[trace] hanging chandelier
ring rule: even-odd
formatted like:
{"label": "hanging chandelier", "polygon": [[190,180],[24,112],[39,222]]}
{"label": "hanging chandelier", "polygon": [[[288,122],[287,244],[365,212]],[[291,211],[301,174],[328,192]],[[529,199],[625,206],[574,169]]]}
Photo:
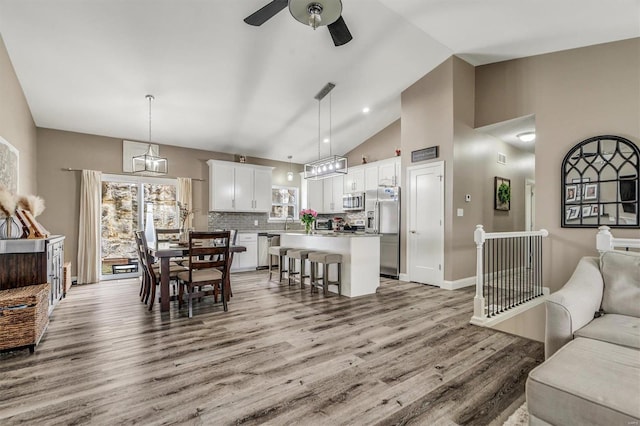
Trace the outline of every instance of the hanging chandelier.
{"label": "hanging chandelier", "polygon": [[332,151],[331,146],[332,142],[331,133],[331,95],[329,95],[329,156],[321,159],[321,107],[320,109],[322,99],[336,86],[332,83],[327,83],[314,98],[318,101],[318,160],[304,164],[304,179],[318,180],[347,174],[348,170],[347,158],[339,155],[332,155]]}
{"label": "hanging chandelier", "polygon": [[149,106],[149,144],[147,152],[142,155],[132,157],[132,172],[138,174],[152,176],[157,176],[166,175],[168,172],[168,161],[166,158],[160,157],[158,152],[154,152],[153,146],[151,143],[151,102],[155,99],[153,95],[147,95],[144,97],[148,100]]}

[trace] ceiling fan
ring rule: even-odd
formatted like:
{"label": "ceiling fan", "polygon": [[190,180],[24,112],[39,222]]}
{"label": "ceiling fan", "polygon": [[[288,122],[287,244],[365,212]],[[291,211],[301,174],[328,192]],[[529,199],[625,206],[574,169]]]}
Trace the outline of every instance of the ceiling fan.
{"label": "ceiling fan", "polygon": [[274,0],[244,19],[247,24],[255,26],[260,26],[288,6],[290,13],[297,21],[310,26],[315,30],[319,26],[327,26],[336,47],[345,44],[352,40],[352,36],[348,29],[344,20],[341,15],[342,9],[342,4],[341,0]]}

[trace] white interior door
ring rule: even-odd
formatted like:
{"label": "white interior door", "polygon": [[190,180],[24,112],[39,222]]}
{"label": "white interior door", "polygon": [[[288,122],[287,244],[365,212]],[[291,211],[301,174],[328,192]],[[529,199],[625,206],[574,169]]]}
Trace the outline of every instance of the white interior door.
{"label": "white interior door", "polygon": [[407,240],[409,244],[408,266],[409,280],[416,282],[439,286],[443,284],[444,242],[444,162],[439,162],[409,169],[409,221]]}

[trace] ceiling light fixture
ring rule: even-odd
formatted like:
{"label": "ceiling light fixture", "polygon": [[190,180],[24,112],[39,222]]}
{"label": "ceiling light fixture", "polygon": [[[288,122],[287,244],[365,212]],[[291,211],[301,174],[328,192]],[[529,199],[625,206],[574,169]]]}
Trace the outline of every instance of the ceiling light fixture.
{"label": "ceiling light fixture", "polygon": [[535,140],[536,136],[535,132],[530,131],[528,132],[524,132],[516,135],[516,137],[522,141],[523,142],[530,142],[534,140]]}
{"label": "ceiling light fixture", "polygon": [[289,161],[289,170],[287,173],[287,181],[291,182],[292,180],[293,182],[292,162],[291,164],[292,156],[290,155],[287,157]]}
{"label": "ceiling light fixture", "polygon": [[318,160],[304,165],[304,179],[317,180],[347,174],[348,170],[347,158],[336,155],[332,155],[331,148],[331,107],[332,107],[330,94],[329,99],[329,156],[325,158],[321,158],[321,101],[336,85],[332,83],[327,83],[315,97],[318,102]]}
{"label": "ceiling light fixture", "polygon": [[314,30],[320,26],[326,26],[332,24],[340,18],[342,10],[342,4],[341,0],[320,0],[316,1],[298,0],[293,0],[289,2],[289,9],[292,16],[301,23],[311,26]]}
{"label": "ceiling light fixture", "polygon": [[132,169],[134,173],[151,176],[155,176],[166,175],[168,172],[168,160],[159,156],[159,153],[154,152],[151,142],[151,102],[155,99],[153,95],[146,95],[145,97],[149,103],[149,146],[146,153],[132,158]]}
{"label": "ceiling light fixture", "polygon": [[364,107],[362,111],[365,115],[366,114],[370,112],[370,108],[368,107]]}

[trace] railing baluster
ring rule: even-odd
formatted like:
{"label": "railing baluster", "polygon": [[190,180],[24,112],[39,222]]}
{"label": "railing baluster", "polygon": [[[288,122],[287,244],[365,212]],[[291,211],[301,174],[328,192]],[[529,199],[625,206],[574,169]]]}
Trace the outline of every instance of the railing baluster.
{"label": "railing baluster", "polygon": [[549,234],[546,230],[527,232],[485,233],[481,225],[478,225],[474,236],[477,246],[476,291],[476,300],[474,310],[474,321],[478,318],[491,318],[543,295],[542,274],[542,238]]}

